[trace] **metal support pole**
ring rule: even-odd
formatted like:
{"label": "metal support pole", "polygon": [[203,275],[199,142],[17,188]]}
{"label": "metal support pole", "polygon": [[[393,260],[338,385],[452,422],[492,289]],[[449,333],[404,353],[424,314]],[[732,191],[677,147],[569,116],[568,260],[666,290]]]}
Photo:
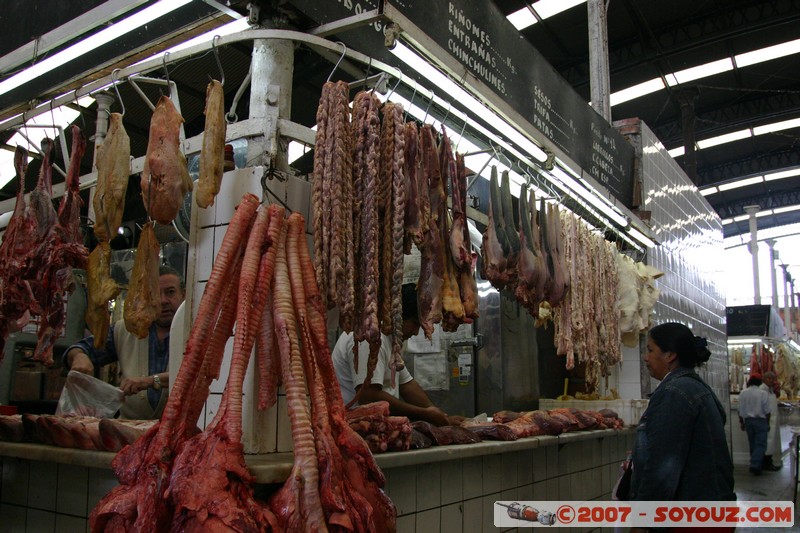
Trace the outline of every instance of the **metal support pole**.
{"label": "metal support pole", "polygon": [[587,0],[589,43],[591,102],[593,107],[607,122],[611,123],[610,90],[608,56],[607,9],[606,0]]}
{"label": "metal support pole", "polygon": [[116,98],[110,94],[103,92],[93,95],[98,105],[97,109],[96,130],[94,137],[95,148],[95,152],[93,160],[96,163],[97,148],[102,145],[108,129],[110,109]]}
{"label": "metal support pole", "polygon": [[[254,41],[251,72],[252,76],[250,87],[250,119],[268,119],[276,117],[290,119],[294,54],[294,47],[292,41],[275,39],[265,40],[259,39]],[[277,119],[273,125],[270,119],[270,127],[274,132],[265,132],[264,143],[251,142],[248,151],[248,165],[268,165],[271,161],[279,171],[288,171],[288,146],[270,145],[273,141],[277,142]],[[289,141],[279,141],[281,145]]]}
{"label": "metal support pole", "polygon": [[[93,139],[94,143],[93,168],[96,167],[98,149],[103,143],[108,130],[110,112],[111,106],[116,100],[114,96],[105,92],[101,92],[94,95],[97,105],[96,131]],[[87,210],[87,215],[90,220],[95,220],[95,216],[93,204],[93,198],[96,191],[96,187],[90,187],[89,200]]]}
{"label": "metal support pole", "polygon": [[756,213],[760,210],[760,206],[756,205],[750,205],[744,207],[745,212],[749,215],[750,241],[750,251],[752,259],[754,291],[754,303],[757,305],[761,304],[758,262],[758,252],[757,229]]}
{"label": "metal support pole", "polygon": [[682,124],[683,142],[685,152],[683,166],[687,175],[694,184],[698,186],[696,146],[695,131],[695,103],[699,95],[698,89],[694,87],[689,87],[676,91],[675,97],[680,107]]}
{"label": "metal support pole", "polygon": [[775,263],[779,258],[779,254],[775,251],[774,247],[777,242],[773,239],[767,239],[765,241],[769,248],[771,281],[772,295],[772,306],[777,309],[779,306],[777,286],[777,276]]}
{"label": "metal support pole", "polygon": [[[256,39],[253,43],[251,70],[249,120],[263,120],[265,135],[250,140],[248,144],[247,165],[273,167],[280,172],[288,172],[288,139],[279,137],[278,120],[291,118],[291,106],[294,54],[294,43],[288,40],[272,39]],[[276,450],[279,442],[274,421],[275,413],[270,410],[261,411],[257,409],[258,387],[254,363],[251,359],[243,386],[246,393],[242,408],[243,428],[242,441],[245,453],[263,453]],[[277,24],[272,20],[260,22],[270,25]]]}
{"label": "metal support pole", "polygon": [[787,336],[791,336],[791,320],[789,314],[789,283],[790,275],[788,272],[788,264],[781,264],[780,266],[783,271],[783,287],[784,291],[783,314],[784,323]]}

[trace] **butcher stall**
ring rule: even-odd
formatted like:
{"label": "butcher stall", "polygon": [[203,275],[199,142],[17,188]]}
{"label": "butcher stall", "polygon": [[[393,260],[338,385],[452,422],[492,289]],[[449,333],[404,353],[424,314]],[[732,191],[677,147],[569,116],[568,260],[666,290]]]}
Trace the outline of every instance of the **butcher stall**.
{"label": "butcher stall", "polygon": [[[659,314],[660,290],[668,289],[667,302],[695,296],[681,292],[686,272],[699,271],[655,252],[659,243],[685,239],[653,209],[654,231],[635,213],[647,203],[655,174],[688,182],[683,173],[647,170],[667,152],[648,149],[646,129],[622,133],[596,113],[525,44],[511,37],[510,24],[493,5],[463,2],[420,6],[419,2],[350,3],[291,0],[276,8],[253,3],[182,2],[101,3],[55,30],[36,46],[50,46],[56,59],[65,34],[80,37],[100,19],[111,29],[132,26],[130,42],[107,41],[80,59],[71,75],[49,70],[0,94],[1,129],[18,148],[2,171],[15,173],[13,197],[0,203],[0,212],[10,213],[0,249],[0,279],[9,290],[2,301],[4,353],[0,424],[0,507],[4,522],[21,531],[212,528],[234,520],[251,528],[302,531],[332,526],[383,531],[486,531],[492,527],[495,500],[608,500],[621,461],[631,447],[649,383],[641,361],[644,334],[654,321],[682,308]],[[32,387],[58,398],[58,387],[29,373],[65,378],[59,356],[86,332],[102,337],[113,322],[144,333],[151,323],[160,264],[185,272],[186,298],[170,329],[170,398],[159,421],[126,420],[30,408],[16,394]],[[408,368],[435,404],[466,422],[441,428],[391,415],[381,402],[346,411],[329,352],[342,331],[369,345],[373,356],[387,338],[392,369]],[[403,343],[400,293],[404,282],[416,284],[421,332]],[[472,51],[473,34],[491,43],[502,62]],[[675,205],[703,201],[697,190],[679,186]],[[24,47],[1,63],[31,68]],[[717,309],[719,293],[709,289],[702,294],[706,309]],[[451,32],[464,47],[453,50]]]}

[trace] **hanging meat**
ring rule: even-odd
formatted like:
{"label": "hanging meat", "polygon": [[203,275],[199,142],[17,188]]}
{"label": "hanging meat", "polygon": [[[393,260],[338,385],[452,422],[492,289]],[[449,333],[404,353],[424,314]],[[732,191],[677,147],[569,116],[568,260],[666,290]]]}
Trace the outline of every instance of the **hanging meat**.
{"label": "hanging meat", "polygon": [[419,321],[426,337],[430,340],[436,323],[441,323],[443,314],[442,306],[445,272],[445,243],[442,239],[439,217],[445,200],[439,158],[432,127],[427,125],[420,130],[421,139],[423,179],[427,186],[426,194],[430,204],[430,216],[423,235],[423,242],[421,247],[420,272],[417,290]]}
{"label": "hanging meat", "polygon": [[[453,250],[453,236],[457,242],[463,238],[463,225],[458,229],[459,234],[455,235],[449,228],[448,219],[448,213],[446,201],[439,201],[438,205],[437,214],[441,235],[441,243],[450,243],[444,249],[444,281],[442,293],[442,330],[450,332],[455,331],[464,320],[464,310],[461,298],[456,260],[452,255],[454,251],[464,256],[457,259],[461,262],[466,258],[467,251]],[[432,194],[438,197],[444,196],[444,185],[448,183],[453,184],[456,179],[456,164],[450,143],[445,130],[440,144],[440,161],[442,173],[441,194],[437,188]],[[466,244],[461,243],[460,248],[466,248]]]}
{"label": "hanging meat", "polygon": [[[458,190],[459,197],[458,202],[458,209],[463,213],[464,223],[462,227],[463,234],[462,238],[469,255],[469,261],[464,269],[459,270],[459,289],[466,319],[474,319],[479,316],[478,307],[477,281],[475,275],[475,266],[478,256],[473,252],[469,233],[469,229],[466,219],[466,204],[467,190],[466,169],[463,154],[456,154],[456,182],[452,190]],[[457,204],[454,199],[454,206]]]}
{"label": "hanging meat", "polygon": [[130,140],[124,128],[122,121],[122,115],[118,113],[111,113],[109,117],[109,126],[107,134],[102,144],[98,147],[96,160],[97,172],[97,184],[93,200],[93,206],[95,214],[94,234],[99,241],[111,241],[116,235],[122,219],[125,205],[125,198],[130,172]]}
{"label": "hanging meat", "polygon": [[[337,526],[343,530],[395,532],[396,508],[381,489],[386,481],[377,466],[365,442],[348,425],[339,387],[323,386],[336,380],[327,339],[326,319],[304,240],[300,238],[304,224],[298,214],[290,217],[290,234],[288,239],[289,267],[295,309],[304,342],[303,356],[306,382],[310,383],[312,414],[315,428],[315,441],[319,466],[320,496],[327,524],[332,530]],[[295,440],[295,450],[299,446]]]}
{"label": "hanging meat", "polygon": [[367,383],[371,380],[372,373],[368,369],[374,370],[381,341],[379,318],[378,298],[380,277],[380,241],[378,211],[379,151],[380,140],[379,133],[379,102],[376,96],[370,92],[362,92],[356,95],[353,106],[354,153],[353,164],[353,176],[355,197],[359,199],[353,221],[358,230],[354,229],[358,263],[363,266],[357,270],[354,286],[362,288],[356,296],[356,321],[354,327],[355,352],[359,342],[367,341],[371,347],[368,362]]}
{"label": "hanging meat", "polygon": [[[451,256],[456,268],[460,271],[467,271],[471,270],[472,256],[467,224],[466,207],[466,176],[463,158],[460,154],[456,154],[456,158],[448,158],[450,185],[452,200],[452,223],[449,238],[449,248]],[[448,148],[449,150],[449,141],[447,141]]]}
{"label": "hanging meat", "polygon": [[[426,194],[421,188],[423,174],[420,151],[419,133],[415,122],[409,122],[404,125],[405,143],[404,168],[406,200],[404,223],[405,228],[404,243],[404,254],[410,254],[412,244],[419,246],[423,243],[423,230],[430,214],[423,211],[422,201]],[[423,206],[427,207],[427,203]]]}
{"label": "hanging meat", "polygon": [[245,249],[240,278],[232,282],[240,284],[233,352],[228,379],[220,406],[213,420],[203,432],[184,442],[178,450],[173,465],[168,489],[165,494],[171,500],[174,507],[172,529],[176,531],[193,530],[200,531],[219,530],[259,531],[268,523],[271,527],[277,526],[277,520],[267,506],[256,501],[253,496],[254,479],[247,469],[244,459],[242,442],[242,415],[243,381],[254,342],[257,328],[248,323],[260,321],[260,315],[252,305],[257,286],[266,282],[263,276],[271,275],[271,267],[260,270],[262,253],[266,245],[270,211],[263,206],[258,212]]}
{"label": "hanging meat", "polygon": [[75,285],[72,268],[86,268],[88,255],[80,229],[80,208],[82,204],[79,187],[80,164],[86,149],[86,141],[77,125],[71,128],[72,152],[65,182],[65,193],[61,200],[57,214],[53,211],[52,200],[51,164],[44,164],[39,184],[31,194],[31,202],[39,219],[39,233],[43,236],[38,246],[31,250],[27,267],[28,280],[39,303],[35,306],[39,319],[37,334],[38,339],[33,358],[49,366],[53,362],[52,353],[55,343],[62,333],[65,325],[66,316],[65,312],[66,302]]}
{"label": "hanging meat", "polygon": [[153,226],[152,221],[146,223],[142,230],[131,275],[123,313],[126,329],[141,339],[147,336],[151,325],[155,320],[160,312],[159,273],[159,255],[160,249]]}
{"label": "hanging meat", "polygon": [[95,348],[104,349],[110,325],[110,318],[108,308],[108,302],[119,294],[120,288],[110,275],[111,248],[108,242],[102,241],[95,248],[89,256],[87,270],[87,306],[85,314],[86,325],[93,335]]}
{"label": "hanging meat", "polygon": [[543,284],[541,279],[544,274],[544,266],[538,244],[539,233],[533,231],[532,222],[535,212],[529,212],[529,206],[535,207],[535,199],[532,189],[526,199],[525,193],[521,194],[519,202],[519,214],[520,226],[519,230],[520,252],[517,268],[518,283],[515,289],[515,296],[518,302],[530,312],[531,316],[537,317],[542,296]]}
{"label": "hanging meat", "polygon": [[547,301],[553,307],[557,306],[563,297],[565,292],[568,287],[569,280],[565,274],[561,249],[563,247],[561,233],[561,221],[558,206],[554,204],[548,207],[547,226],[546,234],[548,241],[549,258],[552,264],[553,277],[546,296]]}
{"label": "hanging meat", "polygon": [[507,264],[507,258],[510,251],[510,244],[506,235],[496,167],[492,165],[489,187],[490,198],[487,227],[483,234],[481,250],[482,263],[481,276],[499,289],[503,288],[505,284]]}
{"label": "hanging meat", "polygon": [[14,161],[19,186],[17,192],[15,207],[0,244],[0,361],[4,354],[4,344],[9,334],[19,330],[26,325],[29,319],[33,296],[23,274],[27,253],[35,243],[36,234],[35,219],[27,208],[24,191],[28,152],[18,145],[15,152]]}
{"label": "hanging meat", "polygon": [[224,167],[224,153],[226,133],[226,123],[224,115],[224,91],[221,82],[212,79],[206,88],[205,125],[199,163],[199,176],[195,196],[197,205],[203,209],[213,205],[214,200],[220,189]]}
{"label": "hanging meat", "polygon": [[[168,529],[173,518],[173,510],[164,492],[168,489],[174,455],[182,443],[192,436],[197,418],[207,397],[211,376],[218,375],[224,343],[213,342],[217,339],[227,339],[232,331],[218,327],[222,323],[232,326],[234,322],[222,314],[222,310],[235,311],[235,306],[224,305],[230,296],[239,292],[228,288],[238,287],[238,283],[229,283],[236,273],[246,235],[260,201],[254,195],[246,195],[236,210],[217,254],[193,324],[182,364],[160,422],[131,446],[125,448],[115,457],[112,466],[120,484],[102,498],[90,515],[91,531],[122,530],[163,531]],[[217,346],[219,353],[211,353],[211,346]]]}
{"label": "hanging meat", "polygon": [[155,108],[151,121],[148,145],[141,180],[142,198],[149,217],[162,224],[169,224],[174,220],[183,204],[185,194],[193,189],[187,166],[186,159],[181,151],[180,130],[183,119],[167,96],[161,96]]}
{"label": "hanging meat", "polygon": [[354,243],[355,222],[353,158],[360,155],[353,147],[354,140],[351,125],[349,102],[349,86],[345,81],[324,83],[317,113],[317,128],[314,157],[314,179],[312,189],[312,206],[315,252],[314,257],[317,279],[329,308],[339,305],[340,325],[344,331],[353,331],[356,319],[354,276],[357,270],[355,257],[358,252]]}
{"label": "hanging meat", "polygon": [[518,225],[515,218],[510,187],[510,175],[508,171],[504,171],[502,175],[500,195],[500,200],[502,207],[503,224],[507,241],[509,245],[509,249],[506,259],[506,267],[501,273],[501,282],[503,287],[508,286],[512,291],[517,281],[517,264],[520,251],[520,243]]}
{"label": "hanging meat", "polygon": [[404,175],[405,139],[406,140],[402,106],[388,102],[383,106],[383,119],[381,135],[381,182],[379,186],[379,223],[381,247],[380,272],[381,285],[380,294],[380,310],[381,332],[392,337],[392,352],[390,360],[390,366],[392,370],[392,384],[396,372],[405,368],[402,356],[402,321],[403,241],[405,232],[406,180]]}

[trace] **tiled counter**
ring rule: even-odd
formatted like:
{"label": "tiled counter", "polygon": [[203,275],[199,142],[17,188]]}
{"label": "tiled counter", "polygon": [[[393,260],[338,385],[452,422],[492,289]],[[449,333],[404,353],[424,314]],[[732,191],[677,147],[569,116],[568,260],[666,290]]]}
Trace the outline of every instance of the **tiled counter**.
{"label": "tiled counter", "polygon": [[[606,430],[570,433],[556,437],[538,437],[509,442],[489,441],[471,445],[435,447],[423,450],[383,454],[375,456],[387,479],[386,490],[398,509],[398,532],[483,532],[493,530],[493,502],[497,500],[577,500],[608,499],[620,463],[633,443],[636,428],[626,428],[620,431]],[[0,522],[4,533],[67,533],[87,531],[87,516],[100,498],[118,483],[110,469],[113,453],[61,449],[45,445],[0,443],[0,461],[2,480],[0,487]],[[291,453],[247,456],[247,463],[259,483],[282,482],[291,469]]]}

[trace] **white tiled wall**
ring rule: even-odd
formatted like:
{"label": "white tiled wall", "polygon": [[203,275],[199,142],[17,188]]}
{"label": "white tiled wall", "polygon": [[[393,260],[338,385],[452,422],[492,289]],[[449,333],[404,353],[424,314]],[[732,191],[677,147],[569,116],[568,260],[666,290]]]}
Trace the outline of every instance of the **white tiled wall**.
{"label": "white tiled wall", "polygon": [[66,533],[82,533],[88,531],[88,515],[100,498],[118,484],[111,470],[2,457],[0,461],[2,468],[2,484],[0,488],[0,529],[5,533],[34,533],[43,532]]}
{"label": "white tiled wall", "polygon": [[[633,444],[633,431],[588,440],[560,442],[553,438],[546,447],[388,469],[384,470],[387,482],[385,490],[398,509],[398,533],[475,532],[500,531],[492,525],[494,502],[500,500],[528,501],[609,499],[619,464]],[[98,501],[118,483],[111,470],[1,457],[2,481],[0,485],[0,531],[6,533],[82,533],[88,531],[88,516]]]}
{"label": "white tiled wall", "polygon": [[[725,302],[723,289],[715,279],[714,271],[718,268],[723,249],[721,220],[649,128],[641,123],[644,210],[651,211],[651,228],[660,245],[649,250],[646,262],[665,273],[656,283],[661,293],[654,312],[654,322],[678,321],[687,324],[695,334],[707,339],[713,355],[705,368],[699,372],[727,408],[729,403],[728,386],[729,378],[725,326]],[[647,393],[654,385],[645,382],[643,387]]]}
{"label": "white tiled wall", "polygon": [[634,434],[629,433],[605,438],[559,444],[521,451],[385,470],[388,494],[398,508],[398,533],[459,532],[476,532],[501,531],[493,526],[494,501],[501,500],[533,501],[610,499],[610,491],[616,479],[618,466],[633,443]]}

